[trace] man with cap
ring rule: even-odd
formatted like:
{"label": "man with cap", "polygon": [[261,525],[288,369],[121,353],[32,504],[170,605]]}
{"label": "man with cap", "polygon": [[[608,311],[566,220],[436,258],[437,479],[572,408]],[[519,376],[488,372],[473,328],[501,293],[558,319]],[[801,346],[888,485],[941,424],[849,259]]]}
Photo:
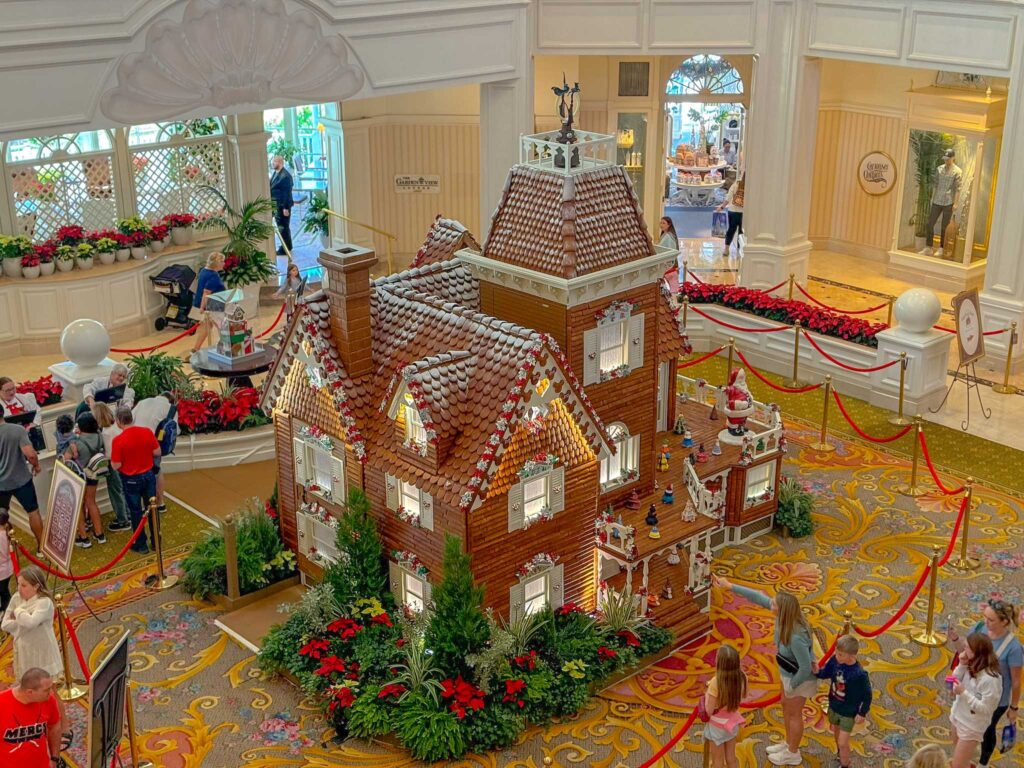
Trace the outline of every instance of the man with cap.
{"label": "man with cap", "polygon": [[[955,163],[955,153],[953,149],[947,149],[943,155],[943,164],[938,167],[934,181],[930,211],[927,223],[926,246],[920,253],[924,255],[934,255],[941,258],[944,254],[952,255],[956,243],[946,243],[946,230],[950,222],[953,210],[958,198],[963,171]],[[932,246],[935,224],[941,217],[940,240],[940,247],[933,252]]]}

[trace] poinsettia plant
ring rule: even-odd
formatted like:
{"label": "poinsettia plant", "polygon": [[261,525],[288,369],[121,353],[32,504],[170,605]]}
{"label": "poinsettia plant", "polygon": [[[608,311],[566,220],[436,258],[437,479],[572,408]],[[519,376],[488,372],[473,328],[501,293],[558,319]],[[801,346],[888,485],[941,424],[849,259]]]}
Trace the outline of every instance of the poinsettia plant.
{"label": "poinsettia plant", "polygon": [[222,393],[204,390],[196,394],[182,396],[178,402],[178,421],[182,434],[198,434],[240,429],[267,424],[272,421],[257,406],[259,396],[256,390],[250,387],[238,387]]}
{"label": "poinsettia plant", "polygon": [[47,375],[38,379],[23,382],[17,386],[18,393],[33,394],[39,406],[46,406],[55,404],[61,401],[63,390],[62,385],[58,382],[54,381],[52,375]]}
{"label": "poinsettia plant", "polygon": [[67,225],[58,228],[53,240],[58,244],[65,245],[76,245],[85,239],[85,233],[82,227],[77,225]]}
{"label": "poinsettia plant", "polygon": [[877,347],[876,334],[888,327],[885,323],[872,323],[866,320],[836,313],[799,301],[776,297],[759,290],[739,286],[688,282],[683,282],[680,291],[680,300],[685,295],[691,304],[702,303],[716,304],[782,323],[791,324],[799,321],[807,330],[870,347]]}
{"label": "poinsettia plant", "polygon": [[167,214],[163,217],[162,222],[171,228],[184,228],[191,227],[194,223],[196,218],[192,213],[171,213]]}

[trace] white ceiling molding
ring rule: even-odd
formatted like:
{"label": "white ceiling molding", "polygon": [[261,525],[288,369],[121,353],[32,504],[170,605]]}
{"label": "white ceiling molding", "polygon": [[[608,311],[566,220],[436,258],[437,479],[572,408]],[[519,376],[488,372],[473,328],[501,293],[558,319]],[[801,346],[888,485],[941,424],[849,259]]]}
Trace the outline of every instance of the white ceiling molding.
{"label": "white ceiling molding", "polygon": [[283,0],[188,0],[181,22],[159,19],[148,28],[143,51],[124,55],[116,66],[112,84],[104,91],[99,104],[102,115],[118,123],[131,124],[175,117],[211,109],[228,111],[243,105],[263,105],[283,98],[289,101],[328,101],[349,98],[361,90],[365,77],[345,40],[339,35],[324,34],[319,19],[306,9],[287,13]]}

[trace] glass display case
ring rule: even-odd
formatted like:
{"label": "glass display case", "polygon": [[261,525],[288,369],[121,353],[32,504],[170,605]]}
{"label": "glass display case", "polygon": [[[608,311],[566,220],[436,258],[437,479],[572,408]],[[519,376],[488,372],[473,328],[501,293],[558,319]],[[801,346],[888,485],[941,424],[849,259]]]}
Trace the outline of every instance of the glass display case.
{"label": "glass display case", "polygon": [[644,164],[647,153],[647,133],[648,121],[646,113],[638,112],[620,112],[617,116],[616,134],[617,154],[617,162],[626,168],[638,197],[643,201],[645,190],[645,171]]}

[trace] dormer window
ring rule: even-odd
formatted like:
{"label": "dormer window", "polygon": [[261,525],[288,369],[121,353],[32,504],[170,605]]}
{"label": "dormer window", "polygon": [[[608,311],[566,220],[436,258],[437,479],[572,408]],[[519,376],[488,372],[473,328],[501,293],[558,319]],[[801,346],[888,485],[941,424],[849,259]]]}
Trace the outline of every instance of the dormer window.
{"label": "dormer window", "polygon": [[411,444],[418,445],[425,445],[427,440],[426,433],[419,414],[412,402],[412,395],[407,393],[405,396],[406,402],[404,409],[405,415],[405,431],[406,441]]}

